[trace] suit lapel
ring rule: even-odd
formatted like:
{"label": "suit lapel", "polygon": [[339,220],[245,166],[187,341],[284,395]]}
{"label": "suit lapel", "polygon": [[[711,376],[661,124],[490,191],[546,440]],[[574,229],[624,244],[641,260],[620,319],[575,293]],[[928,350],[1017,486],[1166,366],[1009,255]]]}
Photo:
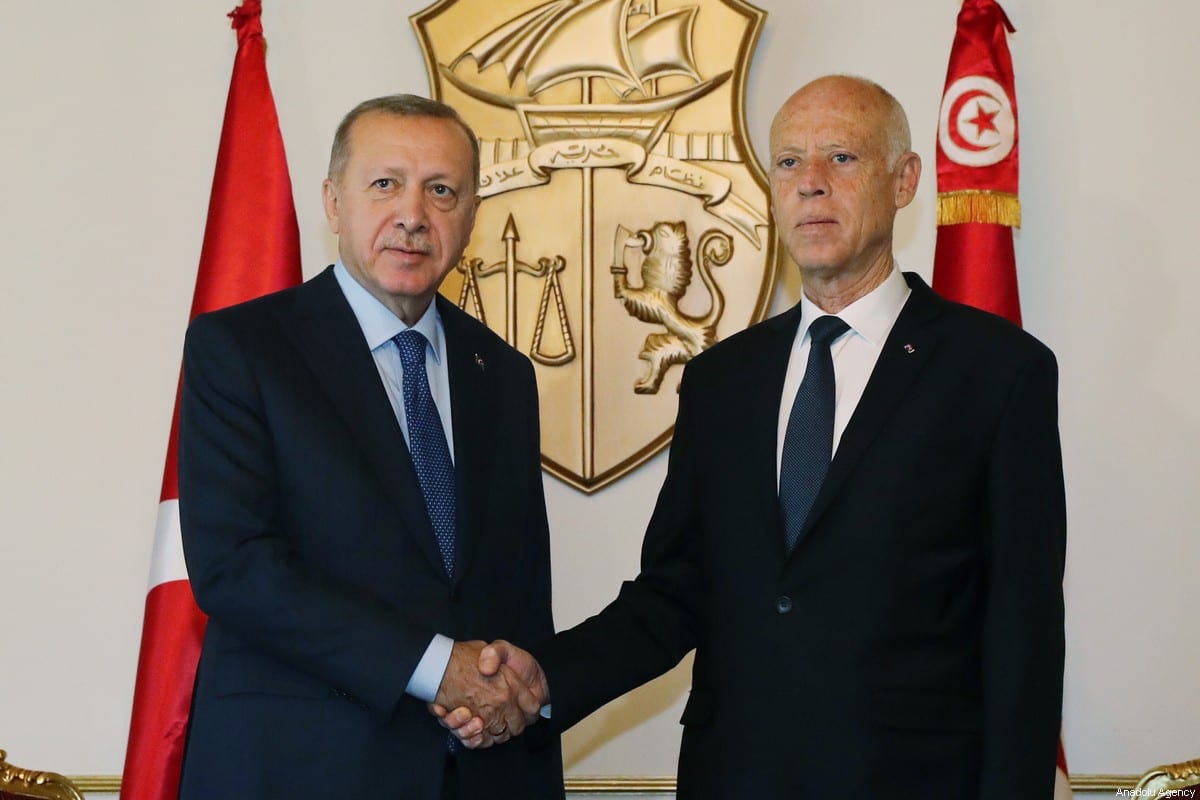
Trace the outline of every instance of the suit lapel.
{"label": "suit lapel", "polygon": [[[492,446],[497,437],[488,429],[495,400],[495,370],[499,365],[493,355],[495,340],[474,329],[473,320],[439,295],[437,301],[446,336],[446,341],[454,437],[456,489],[456,534],[457,546],[455,576],[456,582],[468,571],[479,544],[478,521],[486,519],[485,499],[488,495],[488,483],[493,473],[487,466],[493,462]],[[489,375],[489,364],[494,371]]]}
{"label": "suit lapel", "polygon": [[807,519],[797,550],[802,549],[804,540],[840,490],[864,453],[876,438],[881,428],[893,415],[918,374],[934,352],[938,339],[930,322],[940,314],[941,299],[914,273],[904,273],[912,291],[884,345],[859,402],[844,431],[824,482]]}
{"label": "suit lapel", "polygon": [[380,481],[384,492],[397,508],[402,522],[439,575],[445,575],[434,532],[429,520],[410,454],[360,327],[330,268],[301,288],[296,297],[295,316],[282,318],[281,323],[305,357],[318,381],[331,400]]}

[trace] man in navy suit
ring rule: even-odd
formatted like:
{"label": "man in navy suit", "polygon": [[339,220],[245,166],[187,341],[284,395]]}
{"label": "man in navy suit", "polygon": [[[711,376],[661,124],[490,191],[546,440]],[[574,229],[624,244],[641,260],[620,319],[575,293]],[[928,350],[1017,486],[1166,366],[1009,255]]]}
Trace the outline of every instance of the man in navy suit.
{"label": "man in navy suit", "polygon": [[[860,79],[834,75],[814,81],[788,99],[771,125],[770,185],[780,238],[803,274],[803,298],[791,311],[724,340],[689,363],[684,373],[668,473],[645,537],[641,573],[598,615],[527,652],[503,641],[483,651],[485,672],[504,662],[553,704],[550,725],[563,730],[613,698],[668,669],[696,649],[678,768],[679,800],[747,798],[766,800],[817,796],[1002,800],[1052,797],[1060,716],[1064,646],[1062,579],[1065,548],[1065,508],[1057,416],[1055,358],[1041,342],[998,317],[938,298],[915,273],[900,273],[892,254],[894,215],[913,200],[921,170],[901,105],[881,87]],[[826,408],[824,457],[798,471],[809,427]],[[484,727],[463,707],[443,720],[474,743]],[[815,385],[827,386],[828,404],[817,403]]]}
{"label": "man in navy suit", "polygon": [[[180,503],[184,547],[193,591],[209,618],[196,683],[180,792],[183,799],[397,797],[417,800],[474,797],[503,785],[512,797],[563,798],[561,756],[557,738],[506,743],[527,721],[516,704],[524,689],[503,672],[483,679],[475,667],[484,641],[503,636],[527,645],[552,634],[548,531],[541,478],[537,394],[531,363],[436,292],[467,244],[478,206],[479,143],[451,108],[419,97],[395,96],[365,102],[344,118],[335,138],[322,198],[332,232],[338,236],[339,262],[301,286],[198,318],[189,327],[185,349],[180,445]],[[472,753],[455,746],[426,709],[434,702],[479,708],[494,749]]]}

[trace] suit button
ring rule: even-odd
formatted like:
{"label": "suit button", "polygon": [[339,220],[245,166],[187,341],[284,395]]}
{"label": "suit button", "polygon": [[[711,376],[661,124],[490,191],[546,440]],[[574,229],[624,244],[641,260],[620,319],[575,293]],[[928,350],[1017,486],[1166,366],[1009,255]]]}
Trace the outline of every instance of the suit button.
{"label": "suit button", "polygon": [[792,610],[793,602],[789,596],[783,595],[776,599],[776,609],[779,614],[788,614]]}

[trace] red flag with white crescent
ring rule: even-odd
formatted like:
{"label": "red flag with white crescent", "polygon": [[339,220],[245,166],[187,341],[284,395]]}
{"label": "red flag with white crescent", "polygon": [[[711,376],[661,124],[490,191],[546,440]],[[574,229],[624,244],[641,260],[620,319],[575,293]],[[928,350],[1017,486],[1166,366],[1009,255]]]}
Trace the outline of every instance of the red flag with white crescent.
{"label": "red flag with white crescent", "polygon": [[[227,101],[190,317],[298,284],[301,279],[299,237],[290,181],[276,110],[268,79],[261,16],[261,0],[246,0],[229,15],[237,35],[237,50]],[[179,400],[177,393],[165,464],[121,791],[122,800],[172,800],[177,797],[193,685],[206,619],[195,604],[183,560],[178,511],[177,452]]]}
{"label": "red flag with white crescent", "polygon": [[933,279],[935,290],[949,299],[983,308],[1020,324],[1020,311],[1011,228],[1020,226],[1017,103],[1007,34],[1016,31],[996,0],[965,0],[958,16],[958,27],[951,53],[939,118],[937,146],[938,232]]}

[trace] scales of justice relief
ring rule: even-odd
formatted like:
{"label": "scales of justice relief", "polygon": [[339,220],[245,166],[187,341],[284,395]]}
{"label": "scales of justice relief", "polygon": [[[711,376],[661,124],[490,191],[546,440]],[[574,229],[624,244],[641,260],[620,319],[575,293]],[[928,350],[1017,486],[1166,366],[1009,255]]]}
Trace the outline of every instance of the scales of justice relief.
{"label": "scales of justice relief", "polygon": [[583,492],[594,492],[637,467],[669,443],[677,406],[679,377],[686,362],[721,339],[765,317],[776,275],[776,248],[766,181],[749,147],[744,121],[745,76],[765,13],[738,0],[511,0],[443,0],[412,17],[429,73],[433,96],[455,107],[475,130],[481,145],[480,206],[471,243],[441,291],[533,360],[539,385],[543,468]]}

